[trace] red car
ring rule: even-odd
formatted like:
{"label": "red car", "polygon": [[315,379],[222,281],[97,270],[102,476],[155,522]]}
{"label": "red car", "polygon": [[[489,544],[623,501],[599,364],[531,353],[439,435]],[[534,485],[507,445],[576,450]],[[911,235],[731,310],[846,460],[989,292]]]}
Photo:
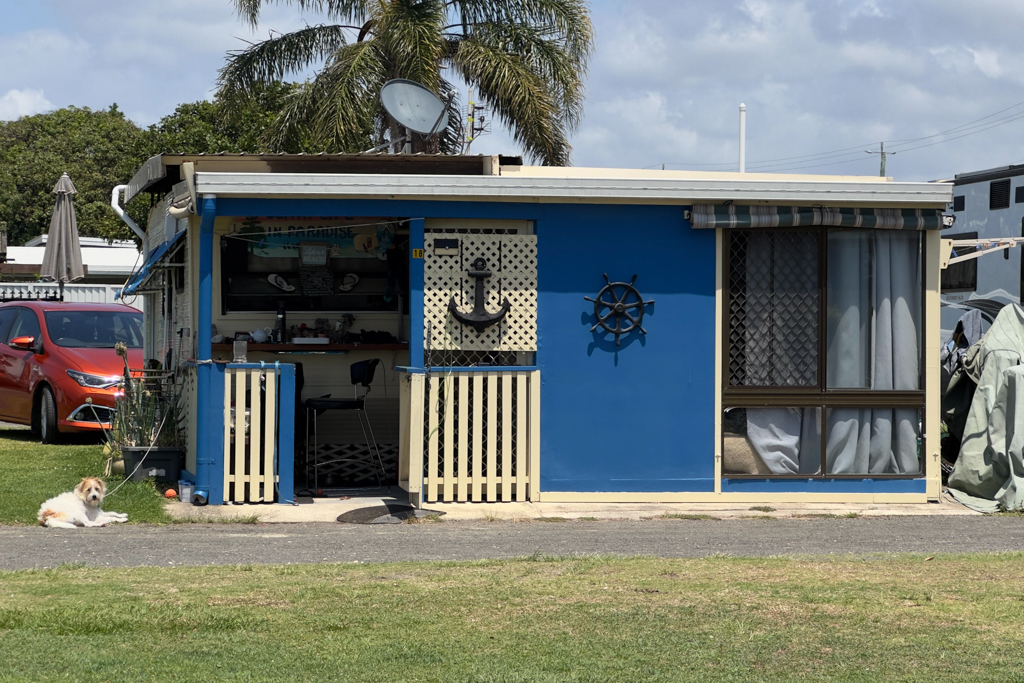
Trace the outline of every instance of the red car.
{"label": "red car", "polygon": [[90,431],[97,432],[103,427],[109,428],[113,410],[116,386],[124,371],[124,363],[114,350],[116,342],[126,342],[130,368],[142,368],[142,313],[135,308],[119,304],[95,304],[20,300],[0,303],[0,420],[27,425],[46,443],[58,442],[61,433]]}

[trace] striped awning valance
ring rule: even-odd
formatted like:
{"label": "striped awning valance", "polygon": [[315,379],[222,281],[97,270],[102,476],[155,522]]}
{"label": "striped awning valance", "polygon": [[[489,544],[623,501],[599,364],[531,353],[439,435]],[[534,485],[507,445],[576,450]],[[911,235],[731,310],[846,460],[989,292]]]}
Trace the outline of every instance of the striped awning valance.
{"label": "striped awning valance", "polygon": [[693,205],[691,213],[691,223],[694,228],[778,228],[808,226],[823,226],[878,229],[937,230],[942,227],[942,212],[938,209],[885,209],[730,205]]}

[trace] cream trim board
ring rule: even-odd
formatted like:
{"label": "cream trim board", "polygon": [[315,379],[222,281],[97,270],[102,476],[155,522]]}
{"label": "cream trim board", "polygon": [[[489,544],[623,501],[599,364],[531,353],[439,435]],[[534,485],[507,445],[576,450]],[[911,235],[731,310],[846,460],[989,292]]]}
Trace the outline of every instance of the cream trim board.
{"label": "cream trim board", "polygon": [[894,503],[925,503],[930,501],[928,495],[923,493],[888,493],[882,494],[860,493],[733,493],[687,492],[643,493],[624,492],[620,493],[608,492],[594,493],[545,491],[543,495],[543,503],[748,503]]}
{"label": "cream trim board", "polygon": [[940,346],[941,341],[940,318],[940,232],[926,233],[924,248],[924,270],[925,286],[924,311],[925,327],[923,337],[924,372],[925,396],[923,442],[925,457],[926,493],[929,500],[939,500],[941,495],[940,422],[941,401],[940,390]]}

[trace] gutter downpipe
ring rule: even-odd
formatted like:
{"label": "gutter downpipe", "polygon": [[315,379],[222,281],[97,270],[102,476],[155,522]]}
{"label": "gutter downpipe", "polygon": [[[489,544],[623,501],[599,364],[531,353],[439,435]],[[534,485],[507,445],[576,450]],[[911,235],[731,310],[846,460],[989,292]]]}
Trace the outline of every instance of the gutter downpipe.
{"label": "gutter downpipe", "polygon": [[115,212],[121,219],[139,238],[145,242],[145,232],[141,230],[137,224],[126,213],[124,209],[120,204],[121,194],[127,189],[128,185],[118,185],[113,188],[110,205]]}
{"label": "gutter downpipe", "polygon": [[223,453],[217,458],[217,450],[223,448],[222,435],[218,434],[214,424],[223,415],[223,407],[215,404],[214,397],[218,395],[214,387],[211,338],[212,310],[212,274],[214,222],[216,215],[216,195],[207,194],[202,197],[199,242],[199,274],[198,313],[196,321],[197,349],[197,390],[196,486],[193,503],[223,504],[223,491],[214,486],[214,467],[223,457]]}

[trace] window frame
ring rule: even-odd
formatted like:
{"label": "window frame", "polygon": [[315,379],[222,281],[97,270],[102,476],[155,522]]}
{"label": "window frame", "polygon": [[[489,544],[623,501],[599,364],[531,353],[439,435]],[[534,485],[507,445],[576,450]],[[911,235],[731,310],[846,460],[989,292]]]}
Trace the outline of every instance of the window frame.
{"label": "window frame", "polygon": [[[926,475],[923,458],[920,472],[904,474],[828,474],[826,469],[827,415],[830,408],[917,409],[922,413],[921,440],[921,453],[927,453],[924,426],[926,386],[925,373],[928,313],[926,303],[927,282],[924,267],[921,273],[920,291],[921,311],[921,338],[919,366],[919,390],[880,390],[865,388],[827,388],[827,335],[828,231],[846,230],[869,233],[872,229],[855,229],[826,226],[772,228],[723,228],[721,269],[722,267],[721,356],[720,422],[725,410],[733,408],[821,408],[821,465],[817,474],[742,474],[721,472],[722,479],[816,479],[820,480],[839,479],[855,480],[872,479],[924,479]],[[733,386],[729,384],[730,370],[730,313],[732,294],[730,285],[732,238],[740,233],[762,233],[766,231],[786,232],[799,231],[815,231],[819,232],[818,291],[818,343],[817,352],[818,374],[816,387]],[[927,240],[924,232],[919,232],[922,265],[927,257]],[[719,436],[719,452],[724,454],[724,428]]]}

